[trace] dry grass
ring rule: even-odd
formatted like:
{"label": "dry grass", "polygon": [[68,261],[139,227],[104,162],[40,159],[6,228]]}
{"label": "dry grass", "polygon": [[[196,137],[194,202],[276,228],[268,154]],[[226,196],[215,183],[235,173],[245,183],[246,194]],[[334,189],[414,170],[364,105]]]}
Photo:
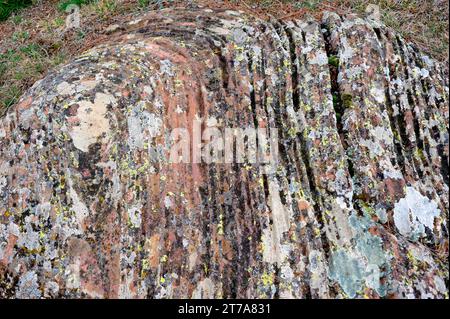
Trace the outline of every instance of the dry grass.
{"label": "dry grass", "polygon": [[[362,0],[306,0],[302,1],[288,0],[161,0],[96,0],[89,4],[81,7],[82,24],[80,30],[64,32],[66,14],[57,8],[61,0],[38,0],[37,5],[24,9],[13,15],[6,22],[0,22],[0,114],[8,107],[16,103],[21,94],[53,67],[66,61],[88,48],[100,42],[106,37],[104,30],[107,26],[123,19],[127,15],[138,15],[140,11],[150,6],[154,9],[164,7],[195,3],[211,7],[222,7],[245,10],[266,19],[271,16],[280,19],[300,17],[306,14],[318,16],[325,10],[332,10],[342,13],[352,13],[364,14],[367,2]],[[449,5],[446,0],[372,0],[371,2],[380,6],[383,22],[394,29],[423,50],[441,61],[448,63],[448,11]]]}
{"label": "dry grass", "polygon": [[[402,35],[406,39],[414,43],[424,51],[428,53],[432,56],[444,62],[448,63],[449,38],[449,0],[373,0],[371,2],[379,5],[382,15],[382,20],[387,26],[391,27]],[[358,0],[337,0],[338,7],[342,9],[351,8],[353,12],[363,13],[368,1]]]}
{"label": "dry grass", "polygon": [[439,60],[448,63],[449,37],[449,2],[446,0],[372,0],[368,1],[364,0],[305,0],[301,1],[295,0],[234,0],[230,1],[225,1],[256,13],[262,17],[271,15],[279,19],[298,17],[307,14],[318,16],[325,10],[336,11],[343,14],[348,13],[353,13],[364,15],[368,2],[379,6],[382,20],[385,24],[398,32],[406,39],[414,43],[424,51]]}
{"label": "dry grass", "polygon": [[103,32],[106,27],[115,21],[122,19],[125,14],[137,12],[142,9],[134,0],[119,1],[109,0],[101,0],[90,5],[83,6],[81,10],[82,24],[80,30],[65,31],[65,25],[66,13],[58,9],[59,0],[51,0],[49,1],[41,1],[38,5],[23,10],[9,18],[6,22],[0,23],[0,115],[7,108],[17,102],[22,93],[36,81],[41,78],[53,67],[67,61],[72,57],[101,41],[105,36]]}

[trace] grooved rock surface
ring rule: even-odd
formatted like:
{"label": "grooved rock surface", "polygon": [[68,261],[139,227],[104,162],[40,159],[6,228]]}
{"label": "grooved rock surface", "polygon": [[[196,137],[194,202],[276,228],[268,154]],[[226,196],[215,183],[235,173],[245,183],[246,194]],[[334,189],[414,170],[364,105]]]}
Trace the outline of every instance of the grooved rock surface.
{"label": "grooved rock surface", "polygon": [[[140,19],[114,27],[107,41],[36,83],[0,121],[0,298],[44,298],[61,297],[118,298],[448,298],[448,230],[449,196],[448,77],[447,70],[377,22],[327,13],[322,20],[264,22],[237,12],[202,9],[171,9],[143,15]],[[189,134],[195,130],[193,122],[203,120],[200,128],[243,128],[278,129],[277,162],[231,161],[169,163],[172,129],[185,128]]]}

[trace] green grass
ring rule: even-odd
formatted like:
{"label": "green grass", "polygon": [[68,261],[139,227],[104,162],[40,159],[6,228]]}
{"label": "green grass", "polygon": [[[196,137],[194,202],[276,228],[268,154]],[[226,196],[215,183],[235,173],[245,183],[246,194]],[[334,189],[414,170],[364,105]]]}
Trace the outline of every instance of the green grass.
{"label": "green grass", "polygon": [[0,114],[5,109],[17,102],[20,96],[23,92],[25,88],[33,84],[33,82],[40,78],[47,69],[60,62],[56,59],[57,55],[54,57],[50,57],[45,49],[37,43],[24,43],[16,48],[7,50],[0,55]]}
{"label": "green grass", "polygon": [[337,56],[333,55],[329,57],[328,60],[329,65],[331,65],[337,68],[339,67],[339,58]]}
{"label": "green grass", "polygon": [[92,6],[97,14],[103,19],[107,18],[110,15],[114,14],[114,13],[118,8],[118,3],[114,0],[100,0],[93,3]]}
{"label": "green grass", "polygon": [[58,7],[61,11],[66,11],[67,7],[71,5],[76,5],[80,7],[83,5],[85,5],[93,2],[96,0],[63,0],[59,2]]}
{"label": "green grass", "polygon": [[32,4],[33,4],[33,0],[0,0],[0,21],[4,21],[9,18],[10,15],[15,12]]}

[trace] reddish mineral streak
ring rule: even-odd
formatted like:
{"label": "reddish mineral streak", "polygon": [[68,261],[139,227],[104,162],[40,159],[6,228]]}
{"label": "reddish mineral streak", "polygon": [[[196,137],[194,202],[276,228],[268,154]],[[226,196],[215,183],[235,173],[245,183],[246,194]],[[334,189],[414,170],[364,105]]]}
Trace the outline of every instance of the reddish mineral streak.
{"label": "reddish mineral streak", "polygon": [[[449,181],[448,102],[448,75],[446,69],[376,21],[326,12],[322,21],[262,21],[239,12],[202,9],[169,9],[151,13],[123,25],[107,41],[36,83],[0,121],[0,298],[13,298],[448,298],[448,185]],[[196,119],[204,119],[202,128],[278,128],[279,159],[270,169],[258,163],[168,163],[170,133],[176,128],[186,128],[192,136]]]}

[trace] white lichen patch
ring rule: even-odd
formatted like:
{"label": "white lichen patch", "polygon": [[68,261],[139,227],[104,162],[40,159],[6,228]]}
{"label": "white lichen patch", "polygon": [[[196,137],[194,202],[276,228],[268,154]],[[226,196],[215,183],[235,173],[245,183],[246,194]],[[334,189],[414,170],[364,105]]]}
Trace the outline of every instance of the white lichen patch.
{"label": "white lichen patch", "polygon": [[397,179],[399,180],[403,179],[403,175],[401,171],[394,168],[391,168],[388,170],[383,171],[383,174],[385,178]]}
{"label": "white lichen patch", "polygon": [[199,282],[192,295],[192,299],[213,299],[214,297],[215,287],[214,283],[211,279],[207,278],[206,278]]}
{"label": "white lichen patch", "polygon": [[373,131],[374,136],[377,143],[382,143],[387,144],[391,142],[393,138],[393,135],[391,130],[381,126],[378,126],[374,128]]}
{"label": "white lichen patch", "polygon": [[0,176],[0,193],[2,193],[5,189],[7,184],[7,180],[6,177]]}
{"label": "white lichen patch", "polygon": [[421,237],[425,236],[425,227],[431,230],[434,228],[434,219],[440,215],[440,211],[436,203],[423,195],[412,187],[406,187],[406,196],[396,203],[394,209],[394,221],[397,228],[401,234],[412,240],[417,240]]}
{"label": "white lichen patch", "polygon": [[122,299],[131,299],[135,296],[131,288],[132,287],[134,282],[133,279],[133,271],[126,270],[122,277],[125,278],[121,281],[119,289],[119,298]]}
{"label": "white lichen patch", "polygon": [[146,136],[145,132],[148,131],[149,138],[153,138],[159,135],[161,131],[162,122],[161,118],[156,115],[145,110],[145,103],[138,103],[131,111],[128,117],[127,121],[129,136],[128,141],[130,145],[133,149],[135,148],[142,149],[146,141]]}
{"label": "white lichen patch", "polygon": [[170,77],[173,77],[174,75],[174,66],[170,60],[166,59],[160,62],[160,67],[161,73],[166,75]]}
{"label": "white lichen patch", "polygon": [[288,248],[282,245],[282,240],[283,234],[289,230],[291,212],[282,204],[279,191],[279,186],[275,182],[271,181],[269,183],[269,204],[272,212],[273,224],[270,228],[270,226],[263,230],[262,240],[263,242],[263,258],[264,262],[281,264],[288,254],[289,253]]}
{"label": "white lichen patch", "polygon": [[173,205],[173,203],[170,197],[168,196],[166,196],[164,200],[164,204],[167,209],[171,208]]}
{"label": "white lichen patch", "polygon": [[50,281],[45,284],[44,293],[44,297],[48,298],[53,297],[53,298],[57,297],[57,295],[59,291],[59,284],[53,281]]}
{"label": "white lichen patch", "polygon": [[85,91],[90,91],[94,89],[97,85],[99,83],[95,80],[84,80],[79,82],[76,88],[77,93],[79,93]]}
{"label": "white lichen patch", "polygon": [[322,66],[328,64],[328,58],[325,52],[321,51],[316,54],[316,56],[312,59],[311,59],[309,63],[312,64],[316,64],[320,66]]}
{"label": "white lichen patch", "polygon": [[388,216],[386,210],[382,208],[377,208],[375,211],[375,212],[381,223],[385,224],[388,220]]}
{"label": "white lichen patch", "polygon": [[127,213],[128,213],[129,220],[131,224],[134,228],[138,228],[141,226],[142,220],[141,213],[142,205],[138,205],[130,208]]}
{"label": "white lichen patch", "polygon": [[39,242],[39,233],[33,230],[31,223],[26,224],[26,229],[25,233],[20,234],[17,244],[20,247],[24,247],[29,251],[35,251],[39,250],[41,246]]}
{"label": "white lichen patch", "polygon": [[349,225],[347,220],[348,220],[349,207],[346,205],[345,201],[342,197],[338,197],[330,203],[332,209],[330,212],[326,212],[333,217],[334,223],[329,223],[326,227],[326,232],[332,242],[337,243],[341,245],[351,244],[350,243],[354,235],[352,229]]}
{"label": "white lichen patch", "polygon": [[81,260],[79,256],[75,257],[73,262],[69,265],[65,271],[65,275],[67,276],[66,283],[66,287],[70,289],[79,289],[81,285],[80,269],[81,267]]}
{"label": "white lichen patch", "polygon": [[138,148],[142,149],[144,144],[143,128],[142,125],[141,121],[138,115],[134,115],[133,113],[129,116],[127,120],[129,135],[129,140],[128,138],[129,145],[133,148]]}
{"label": "white lichen patch", "polygon": [[85,204],[81,201],[77,193],[74,189],[72,180],[69,177],[69,195],[72,201],[72,209],[75,213],[75,216],[81,229],[85,219],[89,214],[89,210]]}
{"label": "white lichen patch", "polygon": [[144,86],[143,90],[145,94],[148,94],[146,95],[151,96],[153,93],[153,89],[152,87],[147,85],[148,86]]}
{"label": "white lichen patch", "polygon": [[116,99],[112,95],[103,93],[97,93],[95,97],[94,103],[87,101],[78,102],[79,106],[77,116],[79,121],[79,125],[73,127],[69,130],[69,134],[73,141],[74,146],[78,149],[84,152],[88,152],[89,146],[97,141],[98,138],[109,133],[110,129],[109,121],[106,117],[108,105],[116,103]]}
{"label": "white lichen patch", "polygon": [[383,145],[390,146],[393,140],[393,135],[391,130],[381,126],[377,126],[370,131],[374,139],[365,139],[360,141],[360,145],[365,146],[367,149],[371,158],[374,159],[382,155],[386,152],[386,147]]}
{"label": "white lichen patch", "polygon": [[209,117],[206,122],[206,125],[209,127],[214,127],[218,125],[218,122],[216,118],[214,117]]}
{"label": "white lichen patch", "polygon": [[346,38],[344,37],[341,39],[342,43],[342,50],[340,53],[340,60],[344,61],[342,62],[346,62],[348,61],[352,58],[355,53],[355,52],[348,42]]}
{"label": "white lichen patch", "polygon": [[312,250],[308,257],[310,267],[311,277],[311,288],[318,291],[318,295],[322,298],[327,298],[327,293],[326,286],[324,283],[328,282],[328,268],[326,264],[326,259],[322,251]]}
{"label": "white lichen patch", "polygon": [[32,299],[36,298],[36,299],[41,297],[41,293],[39,289],[39,287],[37,275],[34,271],[29,271],[20,277],[20,279],[18,285],[18,289],[16,293],[16,298],[23,299]]}
{"label": "white lichen patch", "polygon": [[370,90],[370,92],[372,96],[377,102],[381,104],[385,103],[386,97],[385,98],[385,93],[383,89],[383,88],[376,87],[372,87]]}
{"label": "white lichen patch", "polygon": [[68,82],[61,82],[61,83],[57,85],[56,90],[59,95],[69,95],[73,93],[74,91],[75,85],[67,83]]}

